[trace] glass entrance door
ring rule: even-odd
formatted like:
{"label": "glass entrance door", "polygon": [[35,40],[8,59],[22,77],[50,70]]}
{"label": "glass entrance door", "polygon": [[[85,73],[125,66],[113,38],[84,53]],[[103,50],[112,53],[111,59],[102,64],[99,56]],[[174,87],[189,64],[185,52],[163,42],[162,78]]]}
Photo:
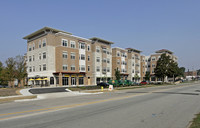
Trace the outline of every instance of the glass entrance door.
{"label": "glass entrance door", "polygon": [[71,79],[71,85],[76,85],[76,79],[77,78],[73,77]]}

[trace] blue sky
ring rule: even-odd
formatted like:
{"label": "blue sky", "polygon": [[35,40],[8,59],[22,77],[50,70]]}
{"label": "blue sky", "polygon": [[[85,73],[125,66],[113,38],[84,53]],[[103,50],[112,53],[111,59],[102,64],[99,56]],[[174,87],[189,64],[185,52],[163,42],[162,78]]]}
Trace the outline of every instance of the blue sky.
{"label": "blue sky", "polygon": [[200,0],[0,0],[0,45],[1,43],[0,52],[0,61],[4,62],[9,57],[13,57],[19,54],[23,55],[26,51],[26,41],[21,38],[45,26],[63,30],[85,38],[98,37],[115,42],[114,46],[125,48],[130,47],[141,50],[143,55],[148,55],[155,52],[157,50],[164,49],[168,49],[174,52],[179,58],[179,66],[183,66],[191,69],[200,69],[200,46]]}

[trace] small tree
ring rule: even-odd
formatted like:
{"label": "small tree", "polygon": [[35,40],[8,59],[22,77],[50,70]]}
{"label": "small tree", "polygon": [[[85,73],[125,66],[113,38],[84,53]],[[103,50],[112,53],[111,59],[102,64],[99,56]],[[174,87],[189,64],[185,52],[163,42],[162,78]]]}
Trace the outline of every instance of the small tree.
{"label": "small tree", "polygon": [[115,76],[116,80],[120,80],[121,78],[120,71],[117,69],[119,68],[115,69]]}
{"label": "small tree", "polygon": [[172,60],[171,60],[168,66],[167,72],[167,76],[172,77],[173,77],[173,81],[175,81],[175,78],[180,75],[180,70],[177,63]]}
{"label": "small tree", "polygon": [[171,60],[170,57],[165,54],[162,54],[158,61],[157,60],[157,64],[155,70],[155,76],[159,78],[162,78],[163,81],[163,83],[165,78],[168,74],[168,67]]}
{"label": "small tree", "polygon": [[15,58],[10,57],[12,58],[8,58],[5,63],[6,63],[5,73],[5,77],[8,82],[9,80],[9,86],[12,86],[14,89],[14,82],[16,74],[16,69],[15,65],[16,67],[16,63],[14,59]]}
{"label": "small tree", "polygon": [[185,69],[185,67],[180,67],[179,70],[179,76],[184,77]]}
{"label": "small tree", "polygon": [[148,70],[145,75],[145,79],[146,81],[150,81],[150,72]]}
{"label": "small tree", "polygon": [[20,87],[22,83],[21,83],[24,78],[26,78],[27,74],[26,64],[25,61],[24,56],[21,56],[19,55],[15,57],[16,69],[16,76],[15,77],[18,81],[18,88],[20,84]]}
{"label": "small tree", "polygon": [[135,81],[138,81],[139,79],[139,77],[137,73],[136,73],[134,77]]}

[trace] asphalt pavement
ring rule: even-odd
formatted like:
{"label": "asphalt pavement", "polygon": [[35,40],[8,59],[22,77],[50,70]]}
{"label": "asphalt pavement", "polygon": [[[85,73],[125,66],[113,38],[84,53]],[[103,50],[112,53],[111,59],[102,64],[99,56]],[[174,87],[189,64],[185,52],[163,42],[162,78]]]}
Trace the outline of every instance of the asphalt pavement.
{"label": "asphalt pavement", "polygon": [[27,102],[13,103],[0,104],[0,127],[5,128],[67,128],[65,127],[74,128],[186,128],[191,120],[195,117],[195,114],[200,112],[200,84],[193,85],[188,85],[168,86],[164,86],[153,88],[132,89],[93,95],[84,95],[73,97],[63,97],[54,99],[50,99]]}

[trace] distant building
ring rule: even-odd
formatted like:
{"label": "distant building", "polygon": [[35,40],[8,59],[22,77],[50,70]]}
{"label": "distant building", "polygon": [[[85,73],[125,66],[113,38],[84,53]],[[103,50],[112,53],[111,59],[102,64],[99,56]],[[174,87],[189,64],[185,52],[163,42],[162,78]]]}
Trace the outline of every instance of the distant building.
{"label": "distant building", "polygon": [[197,72],[198,71],[187,71],[189,72],[185,72],[184,75],[186,79],[190,80],[194,79],[198,77]]}

